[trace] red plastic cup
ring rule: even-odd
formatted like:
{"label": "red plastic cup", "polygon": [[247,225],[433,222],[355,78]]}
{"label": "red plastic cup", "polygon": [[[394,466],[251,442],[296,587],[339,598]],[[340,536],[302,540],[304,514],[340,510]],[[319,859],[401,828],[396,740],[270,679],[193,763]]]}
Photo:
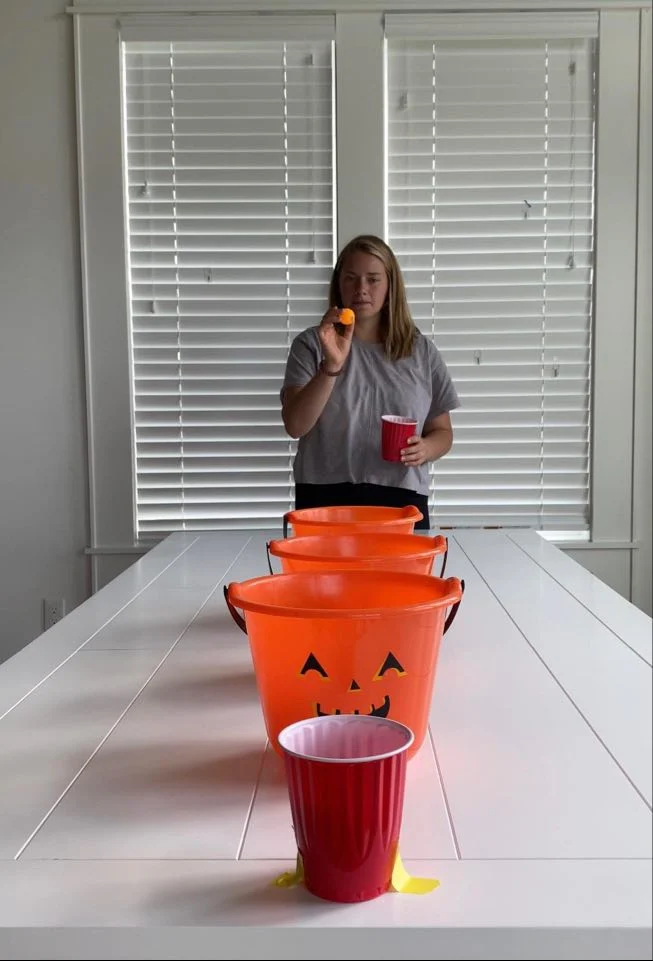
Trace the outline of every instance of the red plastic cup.
{"label": "red plastic cup", "polygon": [[401,450],[406,447],[408,439],[416,434],[417,420],[395,415],[382,415],[382,456],[385,461],[401,462]]}
{"label": "red plastic cup", "polygon": [[403,809],[407,755],[414,738],[411,729],[393,720],[365,715],[327,715],[308,719],[288,726],[278,736],[284,755],[291,810],[297,845],[303,864],[305,886],[311,893],[325,900],[348,903],[370,900],[389,890],[398,845]]}

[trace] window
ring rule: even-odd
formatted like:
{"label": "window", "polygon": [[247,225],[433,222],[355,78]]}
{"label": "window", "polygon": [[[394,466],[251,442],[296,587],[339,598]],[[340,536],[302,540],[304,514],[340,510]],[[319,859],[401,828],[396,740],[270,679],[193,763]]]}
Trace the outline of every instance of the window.
{"label": "window", "polygon": [[[494,14],[489,21],[479,18],[470,26],[452,18],[390,18],[388,25],[388,233],[406,275],[409,300],[420,328],[435,338],[452,372],[464,406],[454,414],[455,442],[452,452],[434,467],[432,501],[441,524],[456,526],[525,526],[558,531],[583,530],[589,527],[590,404],[594,211],[594,41],[585,37],[559,37],[550,23],[543,26],[545,37],[530,37],[533,18],[512,17],[502,25],[503,17]],[[580,28],[593,35],[597,21],[591,16]]]}
{"label": "window", "polygon": [[[387,18],[388,238],[402,263],[415,320],[442,348],[464,403],[455,416],[456,442],[452,453],[432,468],[434,515],[446,526],[498,525],[569,531],[587,529],[589,500],[594,141],[594,55],[592,39],[531,37],[533,17],[511,18],[507,35],[495,36],[503,18],[494,16],[485,37],[482,18],[471,28],[453,18]],[[291,504],[293,446],[279,422],[278,391],[290,338],[320,317],[333,258],[332,59],[329,40],[168,41],[124,43],[125,128],[132,370],[135,524],[139,540],[179,528],[273,527]]]}
{"label": "window", "polygon": [[322,314],[333,260],[332,57],[330,39],[133,42],[124,43],[124,132],[127,197],[136,536],[141,540],[177,529],[275,526],[292,501],[292,446],[279,417],[279,390],[291,337]]}
{"label": "window", "polygon": [[[599,13],[539,12],[503,15],[400,14],[400,0],[382,14],[336,3],[332,14],[288,17],[280,0],[266,4],[267,16],[157,13],[133,0],[122,0],[120,19],[91,0],[74,0],[91,497],[91,541],[96,585],[124,566],[107,555],[123,556],[176,527],[280,527],[280,514],[292,499],[292,448],[280,425],[278,393],[286,350],[294,331],[320,317],[335,249],[362,230],[386,234],[402,259],[417,320],[441,345],[463,396],[454,449],[434,471],[434,513],[443,523],[520,524],[591,537],[590,563],[620,568],[614,582],[627,583],[632,548],[633,381],[636,314],[645,323],[636,293],[638,190],[645,197],[651,169],[639,163],[640,59],[651,11],[595,3]],[[213,127],[183,129],[183,101],[214,84],[219,62],[240,44],[272,53],[276,80],[265,89],[277,112],[242,116],[242,130],[278,138],[280,164],[288,164],[288,218],[283,170],[273,166],[253,183],[234,163],[227,179],[216,143],[238,152],[236,116],[216,109]],[[462,168],[444,163],[456,103],[467,110],[462,124],[479,143],[490,128],[512,136],[503,155],[495,144]],[[307,151],[308,130],[289,124],[287,143],[266,124],[283,118],[283,44],[309,119],[314,119],[316,163]],[[215,230],[203,250],[197,205],[213,198],[241,231],[237,249],[227,250]],[[513,69],[492,109],[484,105],[485,129],[470,130],[495,49],[512,58]],[[255,236],[260,225],[244,211],[263,202],[275,208],[283,250]],[[410,120],[417,80],[425,85],[427,121]],[[409,173],[420,218],[401,224]],[[157,97],[163,114],[139,115],[134,101]],[[425,170],[413,149],[417,122],[424,124]],[[291,178],[294,149],[305,156],[305,181]],[[444,201],[460,213],[458,230],[445,228]],[[188,55],[198,46],[217,60],[192,67]],[[245,355],[256,364],[255,383],[241,381]],[[291,218],[309,207],[315,220],[307,231]],[[529,149],[510,150],[520,144],[519,125],[528,122]],[[528,88],[535,119],[529,122],[522,93]],[[159,87],[146,81],[156,55]],[[494,297],[494,310],[478,310],[487,292]],[[257,168],[261,152],[251,149],[246,163]],[[188,75],[204,70],[202,83],[192,88]],[[515,91],[516,70],[529,81]],[[279,191],[264,202],[265,183]],[[225,254],[242,254],[242,268]],[[285,93],[290,122],[291,87]],[[244,58],[242,70],[259,67]]]}

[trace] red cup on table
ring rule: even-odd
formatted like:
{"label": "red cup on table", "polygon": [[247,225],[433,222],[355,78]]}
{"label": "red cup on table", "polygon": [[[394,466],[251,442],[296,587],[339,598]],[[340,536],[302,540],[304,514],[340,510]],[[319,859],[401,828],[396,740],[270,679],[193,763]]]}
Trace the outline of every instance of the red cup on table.
{"label": "red cup on table", "polygon": [[382,456],[384,460],[392,462],[401,462],[401,451],[406,448],[408,439],[416,434],[417,426],[417,421],[410,418],[390,414],[382,416]]}
{"label": "red cup on table", "polygon": [[414,739],[413,732],[406,726],[390,719],[364,715],[324,715],[292,724],[280,733],[279,740],[284,756],[291,810],[298,851],[303,863],[304,884],[311,893],[325,900],[349,903],[370,900],[388,892],[398,848],[404,800],[407,752]]}

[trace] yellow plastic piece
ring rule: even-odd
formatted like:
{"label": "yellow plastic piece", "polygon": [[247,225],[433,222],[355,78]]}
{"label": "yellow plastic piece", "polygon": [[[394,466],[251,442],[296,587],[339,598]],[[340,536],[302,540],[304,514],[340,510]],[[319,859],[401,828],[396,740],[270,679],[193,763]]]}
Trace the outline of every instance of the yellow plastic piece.
{"label": "yellow plastic piece", "polygon": [[294,871],[285,872],[275,879],[275,886],[287,888],[293,887],[303,882],[304,876],[302,859],[300,854],[298,852],[296,860],[296,865]]}
{"label": "yellow plastic piece", "polygon": [[403,864],[399,851],[397,851],[391,881],[391,890],[398,893],[419,895],[429,893],[440,885],[439,880],[426,878],[413,877],[408,874]]}
{"label": "yellow plastic piece", "polygon": [[[422,895],[430,892],[439,887],[440,882],[436,879],[413,877],[408,874],[398,851],[396,856],[389,890],[397,893]],[[277,887],[290,888],[302,883],[304,878],[303,865],[301,857],[298,852],[294,871],[283,872],[275,881]]]}

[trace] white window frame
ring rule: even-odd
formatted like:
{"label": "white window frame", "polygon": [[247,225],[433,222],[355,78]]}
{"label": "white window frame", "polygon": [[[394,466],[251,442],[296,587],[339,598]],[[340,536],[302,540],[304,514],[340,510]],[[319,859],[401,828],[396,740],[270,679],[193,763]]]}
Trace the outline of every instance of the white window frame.
{"label": "white window frame", "polygon": [[[97,556],[133,553],[133,490],[128,301],[123,193],[119,20],[165,23],[163,14],[210,13],[217,24],[221,11],[290,13],[293,9],[331,14],[336,18],[337,246],[362,231],[385,235],[384,195],[386,171],[385,150],[383,13],[452,7],[443,0],[397,0],[385,4],[372,0],[334,0],[330,3],[293,0],[241,0],[237,4],[210,0],[160,0],[156,7],[133,0],[77,0],[69,12],[74,14],[82,261],[91,513],[91,553]],[[640,19],[648,14],[649,0],[635,0],[627,9],[615,2],[576,0],[575,9],[600,9],[596,218],[596,259],[590,547],[628,552],[633,548],[633,381],[636,315],[638,177],[639,109]],[[569,7],[564,1],[505,0],[491,3],[492,9],[537,9],[548,14]],[[488,8],[487,0],[465,0],[458,13]],[[619,396],[624,384],[629,394]],[[94,582],[101,580],[96,566]],[[366,150],[355,149],[363,141]]]}

